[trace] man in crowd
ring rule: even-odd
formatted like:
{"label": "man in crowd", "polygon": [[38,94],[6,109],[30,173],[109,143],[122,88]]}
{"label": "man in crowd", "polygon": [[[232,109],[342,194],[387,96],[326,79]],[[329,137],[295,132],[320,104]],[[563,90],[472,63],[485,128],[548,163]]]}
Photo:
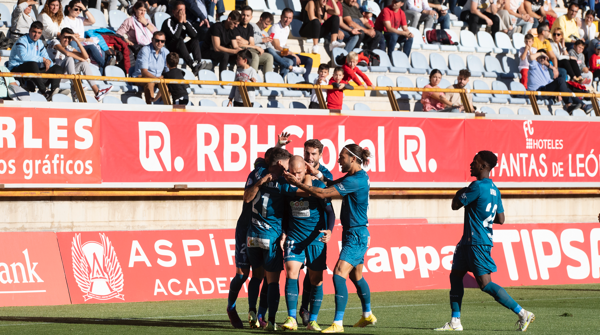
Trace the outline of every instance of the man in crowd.
{"label": "man in crowd", "polygon": [[343,21],[352,31],[356,30],[359,32],[357,41],[356,42],[349,51],[353,50],[355,46],[360,48],[360,44],[363,43],[363,49],[372,50],[379,48],[380,41],[383,39],[382,33],[376,30],[368,24],[364,24],[361,19],[363,16],[357,6],[357,0],[344,0],[343,5]]}
{"label": "man in crowd", "polygon": [[237,42],[240,47],[248,49],[252,54],[252,60],[250,65],[258,72],[258,67],[262,64],[264,73],[271,72],[273,71],[273,56],[265,51],[265,49],[255,45],[255,37],[254,27],[249,23],[252,19],[253,9],[248,6],[244,6],[241,11],[241,16],[242,18],[240,23],[236,29]]}
{"label": "man in crowd", "polygon": [[549,58],[552,63],[556,65],[558,64],[557,59],[552,49],[550,37],[550,31],[548,22],[542,22],[537,28],[537,37],[534,37],[534,41],[532,46],[539,51],[544,50],[546,54]]}
{"label": "man in crowd", "polygon": [[202,53],[206,55],[206,57],[212,59],[213,65],[219,64],[219,73],[228,69],[229,62],[235,62],[238,52],[242,50],[239,46],[237,40],[237,32],[236,28],[241,20],[241,16],[239,12],[234,10],[230,12],[226,21],[216,23],[212,25],[209,31],[209,35],[207,41],[203,44]]}
{"label": "man in crowd", "polygon": [[573,47],[574,42],[580,38],[579,31],[577,24],[577,14],[579,10],[579,6],[577,2],[571,2],[568,8],[567,14],[561,16],[557,19],[554,22],[551,29],[552,34],[557,28],[561,28],[564,35],[565,44],[569,50]]}
{"label": "man in crowd", "polygon": [[[167,42],[165,47],[171,52],[175,52],[182,57],[185,63],[192,71],[195,76],[197,76],[198,72],[202,69],[205,63],[201,63],[201,52],[199,42],[197,39],[197,32],[190,22],[187,20],[186,11],[186,7],[184,3],[178,0],[175,5],[173,11],[173,16],[164,21],[161,30],[165,34]],[[190,37],[189,41],[185,43],[185,37]],[[192,56],[189,55],[191,51]]]}
{"label": "man in crowd", "polygon": [[[164,47],[166,40],[165,33],[161,31],[156,31],[153,35],[152,43],[142,48],[139,53],[131,77],[142,78],[162,78],[164,72],[168,71],[166,60],[169,51]],[[140,85],[143,90],[145,98],[147,104],[151,104],[159,99],[154,94],[156,83],[145,83]]]}
{"label": "man in crowd", "polygon": [[438,17],[437,22],[434,22],[434,28],[436,23],[440,23],[440,29],[450,29],[450,15],[449,15],[447,7],[443,6],[443,4],[444,0],[429,0],[428,3],[429,7],[431,7],[436,13],[437,11]]}
{"label": "man in crowd", "polygon": [[309,57],[296,54],[288,50],[284,52],[284,45],[287,49],[287,43],[290,32],[290,25],[293,19],[293,10],[286,8],[282,11],[280,22],[272,25],[268,33],[269,34],[274,34],[272,43],[274,50],[281,56],[292,60],[294,66],[304,65],[305,70],[304,77],[305,81],[309,82],[309,77],[312,67],[313,60]]}
{"label": "man in crowd", "polygon": [[[34,73],[42,73],[63,74],[63,67],[53,64],[41,39],[43,27],[42,22],[34,21],[29,29],[29,34],[23,36],[18,39],[11,51],[8,63],[8,68],[11,72]],[[27,81],[27,87],[28,91],[33,92],[37,86],[40,94],[43,94],[50,101],[53,94],[57,93],[59,89],[60,79],[51,79],[47,80],[39,78],[32,78]],[[50,90],[47,91],[46,82],[50,82]]]}
{"label": "man in crowd", "polygon": [[[459,74],[457,78],[457,83],[453,85],[453,89],[461,89],[465,88],[469,81],[471,74],[468,69],[459,70]],[[464,105],[460,93],[446,93],[446,97],[452,104],[453,108],[457,108],[461,112],[465,112]],[[467,93],[468,103],[473,111],[472,93]]]}
{"label": "man in crowd", "polygon": [[[273,57],[273,64],[279,66],[280,70],[280,74],[284,77],[293,69],[292,65],[293,61],[290,59],[282,57],[273,47],[272,42],[272,38],[270,38],[265,29],[271,26],[273,22],[273,15],[268,12],[263,12],[260,17],[258,23],[249,23],[253,28],[255,45],[263,49],[267,53]],[[304,68],[296,68],[301,70],[304,74]]]}
{"label": "man in crowd", "polygon": [[375,23],[375,30],[383,33],[384,39],[381,40],[380,45],[380,49],[385,51],[387,45],[387,51],[390,59],[397,43],[403,43],[402,51],[409,57],[412,47],[413,39],[413,35],[408,29],[406,17],[401,8],[404,4],[405,0],[394,0],[390,6],[384,8],[381,14],[377,19]]}
{"label": "man in crowd", "polygon": [[417,28],[423,21],[425,29],[433,27],[434,23],[437,23],[438,19],[438,13],[431,8],[426,0],[407,0],[405,6],[404,10],[405,10],[406,19],[411,22],[411,27]]}

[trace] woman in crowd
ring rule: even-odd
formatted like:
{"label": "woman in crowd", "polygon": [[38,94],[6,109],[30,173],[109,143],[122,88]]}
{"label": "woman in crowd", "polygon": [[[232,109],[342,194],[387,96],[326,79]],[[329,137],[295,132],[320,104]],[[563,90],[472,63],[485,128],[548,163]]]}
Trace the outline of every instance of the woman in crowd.
{"label": "woman in crowd", "polygon": [[[78,41],[79,40],[86,50],[91,59],[97,64],[102,71],[105,65],[105,58],[104,53],[98,45],[99,41],[95,38],[85,38],[85,30],[84,26],[89,26],[95,24],[95,19],[91,13],[87,9],[80,0],[72,0],[65,8],[63,21],[61,25],[61,29],[67,27],[72,29]],[[80,49],[74,41],[70,44],[75,48]],[[84,16],[79,16],[81,12]]]}
{"label": "woman in crowd", "polygon": [[[313,39],[313,44],[312,53],[318,53],[318,45],[319,39],[325,37],[331,32],[331,37],[330,50],[337,47],[344,47],[345,43],[338,41],[338,37],[340,22],[340,12],[337,4],[337,0],[332,0],[333,7],[327,6],[327,0],[309,0],[304,6],[302,10],[303,24],[299,32],[301,37]],[[324,20],[325,13],[327,13],[331,16],[326,20]]]}
{"label": "woman in crowd", "polygon": [[60,32],[60,28],[62,24],[63,18],[62,6],[60,0],[47,0],[41,12],[41,21],[43,25],[43,30],[42,34],[44,38],[48,41],[54,39]]}
{"label": "woman in crowd", "polygon": [[[445,96],[443,92],[423,92],[422,95],[421,103],[423,107],[423,111],[444,112],[451,112],[455,108],[449,100]],[[441,88],[438,86],[441,81],[442,77],[441,71],[437,69],[433,69],[430,74],[430,83],[423,88]]]}
{"label": "woman in crowd", "polygon": [[124,21],[117,31],[117,34],[123,37],[127,42],[131,49],[133,49],[136,54],[142,47],[151,43],[153,34],[157,29],[146,17],[146,9],[142,1],[137,1],[133,7],[133,15]]}
{"label": "woman in crowd", "polygon": [[576,58],[570,56],[567,49],[565,45],[564,39],[563,32],[561,28],[556,28],[553,34],[551,44],[553,52],[558,60],[558,67],[565,69],[570,78],[575,81],[580,82],[582,81],[581,72],[577,62]]}

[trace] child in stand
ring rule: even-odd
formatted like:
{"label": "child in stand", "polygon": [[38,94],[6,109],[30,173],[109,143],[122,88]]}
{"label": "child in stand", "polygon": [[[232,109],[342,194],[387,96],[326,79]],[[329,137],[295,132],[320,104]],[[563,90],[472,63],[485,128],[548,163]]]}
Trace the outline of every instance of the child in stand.
{"label": "child in stand", "polygon": [[585,48],[585,43],[582,39],[575,41],[574,48],[569,51],[569,55],[571,58],[575,58],[576,62],[579,67],[582,74],[582,78],[584,79],[582,83],[584,85],[589,85],[593,77],[589,70],[586,66],[585,57],[583,53]]}
{"label": "child in stand", "polygon": [[361,9],[363,16],[360,20],[366,26],[370,26],[374,29],[374,24],[372,20],[373,14],[373,10],[372,8],[368,6],[367,2],[365,2]]}
{"label": "child in stand", "polygon": [[534,36],[529,33],[524,37],[525,47],[520,48],[519,52],[519,56],[520,62],[518,68],[520,72],[521,76],[521,80],[520,81],[527,90],[528,77],[529,65],[529,56],[536,53],[537,49],[533,47]]}
{"label": "child in stand", "polygon": [[[252,58],[252,53],[248,49],[244,49],[237,53],[236,65],[237,65],[235,77],[235,81],[252,82],[256,82],[258,75],[255,69],[251,67],[249,63]],[[232,105],[236,107],[244,107],[243,101],[241,96],[237,87],[232,87],[229,97],[229,102],[228,107]],[[255,99],[255,87],[247,87],[250,102],[253,106]]]}
{"label": "child in stand", "polygon": [[347,81],[343,79],[345,75],[344,69],[340,67],[336,67],[333,72],[333,75],[329,82],[335,89],[331,89],[327,91],[327,108],[332,109],[341,110],[342,108],[344,95],[342,91],[346,89],[353,90],[353,86],[349,85]]}
{"label": "child in stand", "polygon": [[[316,78],[313,84],[318,85],[327,85],[328,83],[327,76],[328,78],[329,72],[329,66],[326,64],[321,64],[318,69],[318,78]],[[313,88],[310,100],[309,109],[320,109],[319,101],[318,100],[317,95],[314,89]],[[324,94],[324,98],[326,101],[327,97],[326,93],[324,93]]]}
{"label": "child in stand", "polygon": [[[168,84],[168,88],[172,98],[172,105],[187,105],[189,101],[189,98],[187,90],[190,86],[186,84]],[[177,68],[179,61],[179,56],[176,52],[172,52],[167,55],[166,63],[169,71],[163,74],[163,79],[178,79],[183,80],[185,75],[183,71]]]}
{"label": "child in stand", "polygon": [[[346,58],[346,62],[343,67],[344,74],[343,79],[346,83],[352,80],[357,84],[362,86],[366,88],[369,86],[375,87],[374,86],[369,79],[357,66],[359,60],[358,54],[352,51],[348,54]],[[365,82],[366,83],[362,83],[358,76],[362,77]]]}
{"label": "child in stand", "polygon": [[589,68],[590,70],[593,74],[593,78],[600,78],[600,42],[597,42],[595,48],[595,54],[592,55],[589,62]]}

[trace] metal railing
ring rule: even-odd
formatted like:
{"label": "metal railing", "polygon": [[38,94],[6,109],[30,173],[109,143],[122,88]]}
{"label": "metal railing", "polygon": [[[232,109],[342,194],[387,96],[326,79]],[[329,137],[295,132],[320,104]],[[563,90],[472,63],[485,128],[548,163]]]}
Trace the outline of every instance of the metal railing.
{"label": "metal railing", "polygon": [[[0,77],[56,79],[66,79],[71,81],[79,102],[87,102],[82,82],[85,80],[114,82],[145,83],[156,83],[161,93],[163,102],[168,106],[172,103],[167,84],[176,84],[218,85],[238,87],[245,107],[252,107],[248,93],[248,87],[311,89],[315,90],[321,109],[328,109],[322,90],[335,89],[330,85],[296,84],[260,83],[232,81],[179,80],[173,79],[116,77],[55,74],[33,73],[12,73],[0,72]],[[596,116],[600,116],[600,107],[597,99],[600,98],[600,94],[594,93],[552,92],[524,91],[510,91],[482,90],[425,88],[403,87],[391,87],[387,86],[377,87],[368,87],[356,86],[353,90],[386,91],[392,111],[402,111],[393,92],[432,92],[459,93],[466,113],[473,113],[471,105],[467,103],[469,94],[475,93],[486,94],[522,96],[528,97],[535,115],[540,115],[537,97],[567,97],[590,98]]]}

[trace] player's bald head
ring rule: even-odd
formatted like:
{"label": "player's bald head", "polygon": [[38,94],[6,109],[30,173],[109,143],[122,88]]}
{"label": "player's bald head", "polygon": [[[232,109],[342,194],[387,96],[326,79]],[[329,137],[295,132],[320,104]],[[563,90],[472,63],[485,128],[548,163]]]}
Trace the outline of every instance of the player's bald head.
{"label": "player's bald head", "polygon": [[290,169],[301,169],[305,168],[305,162],[303,157],[302,156],[294,155],[290,160]]}

